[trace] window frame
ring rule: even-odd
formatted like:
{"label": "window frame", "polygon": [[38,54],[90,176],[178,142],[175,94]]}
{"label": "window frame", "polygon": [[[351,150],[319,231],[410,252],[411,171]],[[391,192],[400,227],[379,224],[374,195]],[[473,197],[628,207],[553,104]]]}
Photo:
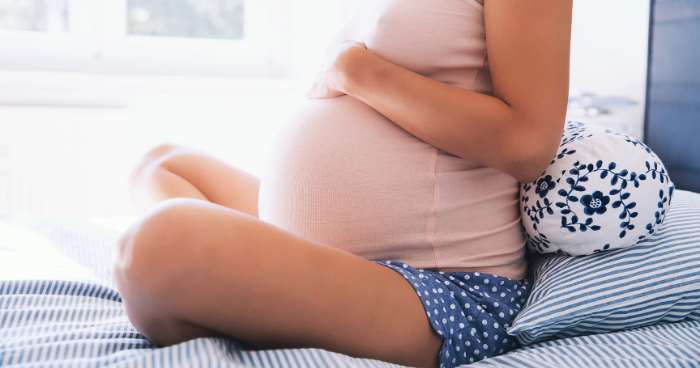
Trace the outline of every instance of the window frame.
{"label": "window frame", "polygon": [[18,31],[0,30],[0,51],[8,57],[0,57],[0,70],[43,70],[118,74],[185,75],[229,77],[280,78],[288,75],[287,65],[284,61],[289,58],[291,25],[284,12],[290,4],[287,0],[251,0],[245,3],[246,20],[243,40],[168,37],[162,36],[127,35],[127,0],[68,0],[69,32]]}

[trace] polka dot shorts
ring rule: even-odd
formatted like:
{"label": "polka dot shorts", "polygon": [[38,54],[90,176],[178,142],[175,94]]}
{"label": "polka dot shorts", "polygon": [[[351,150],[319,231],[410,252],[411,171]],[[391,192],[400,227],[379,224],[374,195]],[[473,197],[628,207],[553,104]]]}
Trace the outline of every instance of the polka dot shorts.
{"label": "polka dot shorts", "polygon": [[517,341],[506,332],[515,317],[523,307],[530,290],[529,280],[515,280],[504,277],[476,272],[440,272],[414,268],[402,262],[385,260],[375,262],[398,272],[411,284],[420,298],[432,327],[443,339],[439,355],[440,368],[449,368],[472,363],[497,355],[503,354],[518,347]]}

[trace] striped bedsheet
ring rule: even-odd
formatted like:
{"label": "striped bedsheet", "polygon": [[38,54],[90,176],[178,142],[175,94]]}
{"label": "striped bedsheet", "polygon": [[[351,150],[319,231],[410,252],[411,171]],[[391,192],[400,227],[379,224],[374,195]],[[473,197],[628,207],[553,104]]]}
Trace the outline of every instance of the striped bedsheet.
{"label": "striped bedsheet", "polygon": [[[119,294],[114,289],[109,270],[113,254],[113,244],[119,233],[84,221],[71,221],[64,219],[33,219],[29,221],[0,221],[0,225],[9,224],[36,234],[38,238],[4,237],[8,231],[0,231],[0,268],[9,267],[3,254],[12,250],[13,242],[28,242],[14,246],[30,250],[33,242],[47,242],[37,249],[37,258],[46,254],[46,243],[50,245],[73,266],[88,270],[92,277],[82,277],[86,272],[69,273],[60,279],[42,280],[20,280],[0,279],[0,367],[294,367],[400,367],[395,365],[374,360],[356,358],[317,349],[291,349],[260,351],[248,350],[232,339],[214,338],[198,339],[166,348],[157,348],[136,331],[126,317]],[[696,367],[700,367],[700,322],[680,322],[653,326],[630,331],[549,341],[531,346],[477,363],[472,367]]]}
{"label": "striped bedsheet", "polygon": [[570,257],[559,255],[540,257],[531,263],[535,281],[525,308],[520,312],[508,333],[517,334],[520,343],[528,344],[551,339],[611,332],[685,320],[700,320],[700,194],[679,190],[674,196],[672,204],[663,224],[658,227],[653,235],[633,247],[582,257]]}
{"label": "striped bedsheet", "polygon": [[[396,365],[373,360],[360,359],[317,349],[288,349],[259,351],[247,350],[233,340],[220,338],[198,339],[167,348],[156,348],[133,328],[123,310],[120,297],[116,291],[107,286],[77,281],[0,281],[0,367],[58,367],[69,366],[92,367],[291,367],[400,367]],[[528,347],[472,365],[478,367],[700,367],[700,322],[690,321],[649,327],[619,333],[589,336],[550,341]]]}

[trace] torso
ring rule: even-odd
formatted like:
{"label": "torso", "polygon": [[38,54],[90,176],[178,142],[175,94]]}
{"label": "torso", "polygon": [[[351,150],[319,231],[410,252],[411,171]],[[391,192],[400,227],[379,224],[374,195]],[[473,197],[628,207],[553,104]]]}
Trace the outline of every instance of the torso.
{"label": "torso", "polygon": [[[480,271],[513,278],[522,278],[525,272],[524,242],[518,209],[518,182],[506,174],[448,154],[411,135],[362,102],[349,95],[338,98],[306,101],[279,137],[275,146],[273,165],[260,182],[259,213],[261,219],[313,241],[344,249],[366,258],[399,260],[417,267],[456,271]],[[364,41],[369,48],[388,60],[429,77],[456,86],[485,93],[492,92],[486,58],[482,4],[474,0],[389,0],[378,3],[355,21],[355,32],[346,38]]]}

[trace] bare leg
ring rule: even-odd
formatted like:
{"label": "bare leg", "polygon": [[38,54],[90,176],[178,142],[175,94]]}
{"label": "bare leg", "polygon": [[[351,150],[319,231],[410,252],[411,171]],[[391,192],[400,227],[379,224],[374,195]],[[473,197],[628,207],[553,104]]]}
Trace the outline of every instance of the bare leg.
{"label": "bare leg", "polygon": [[257,347],[317,347],[360,357],[374,358],[406,365],[436,367],[441,338],[431,328],[420,301],[412,287],[397,273],[375,263],[341,250],[304,240],[245,213],[203,201],[187,199],[165,201],[154,209],[129,231],[120,244],[120,259],[114,271],[130,318],[140,331],[159,344],[172,344],[196,337],[220,333]]}
{"label": "bare leg", "polygon": [[[137,209],[143,212],[164,200],[175,198],[190,198],[208,201],[239,210],[257,218],[259,179],[241,170],[196,149],[168,144],[162,144],[150,150],[132,172],[130,179],[132,200]],[[217,333],[202,327],[180,323],[179,328],[192,336],[210,336]]]}
{"label": "bare leg", "polygon": [[192,198],[205,200],[245,212],[253,216],[257,216],[259,181],[256,177],[200,151],[190,148],[165,144],[157,147],[148,152],[133,172],[131,176],[131,191],[136,207],[141,210],[146,210],[162,200],[173,198]]}

